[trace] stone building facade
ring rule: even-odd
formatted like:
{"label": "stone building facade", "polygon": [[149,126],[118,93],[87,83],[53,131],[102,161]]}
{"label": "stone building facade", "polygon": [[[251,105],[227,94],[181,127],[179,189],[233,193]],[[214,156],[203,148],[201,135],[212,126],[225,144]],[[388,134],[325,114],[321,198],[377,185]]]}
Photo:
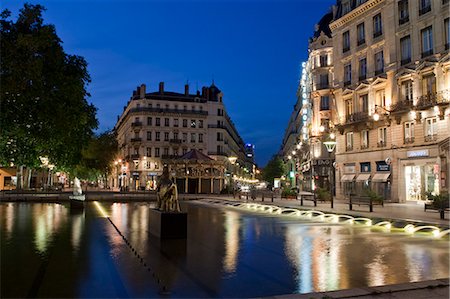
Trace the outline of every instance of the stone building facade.
{"label": "stone building facade", "polygon": [[[164,83],[160,82],[158,91],[147,93],[144,83],[134,91],[117,122],[115,128],[117,135],[120,155],[116,161],[118,171],[115,185],[133,190],[154,188],[158,177],[162,172],[162,167],[164,163],[182,156],[192,150],[196,150],[210,157],[221,165],[228,165],[226,177],[231,178],[233,174],[239,176],[250,175],[254,165],[253,158],[245,155],[245,144],[237,131],[226,110],[223,100],[223,93],[213,84],[193,94],[189,93],[189,86],[185,85],[185,93],[172,92],[164,90]],[[228,178],[221,186],[232,183]],[[217,192],[218,187],[209,190]]]}

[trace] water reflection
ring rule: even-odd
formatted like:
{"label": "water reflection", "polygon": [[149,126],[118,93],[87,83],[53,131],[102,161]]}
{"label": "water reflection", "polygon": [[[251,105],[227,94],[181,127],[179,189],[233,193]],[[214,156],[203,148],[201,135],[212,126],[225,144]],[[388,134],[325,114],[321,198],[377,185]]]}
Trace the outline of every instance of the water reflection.
{"label": "water reflection", "polygon": [[[99,203],[116,226],[119,233],[91,202],[85,210],[71,211],[68,206],[53,204],[8,203],[0,205],[0,221],[1,271],[9,274],[1,276],[1,297],[160,297],[159,291],[162,284],[169,289],[172,297],[253,297],[343,289],[441,278],[449,276],[449,243],[444,241],[400,235],[384,234],[365,228],[335,224],[315,223],[273,216],[264,216],[232,209],[219,209],[191,203],[182,206],[188,213],[188,238],[184,240],[170,240],[162,242],[149,234],[148,229],[151,205],[147,203]],[[161,282],[157,283],[153,273]]]}

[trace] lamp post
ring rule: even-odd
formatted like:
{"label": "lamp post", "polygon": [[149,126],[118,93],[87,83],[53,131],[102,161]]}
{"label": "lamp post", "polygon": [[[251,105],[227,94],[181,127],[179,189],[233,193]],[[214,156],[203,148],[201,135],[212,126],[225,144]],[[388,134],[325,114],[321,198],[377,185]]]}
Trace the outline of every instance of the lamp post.
{"label": "lamp post", "polygon": [[[330,188],[331,204],[331,208],[335,207],[334,206],[333,196],[334,190],[334,184],[335,180],[331,178],[333,178],[332,174],[332,170],[334,163],[331,163],[331,160],[328,167],[329,169],[329,184]],[[329,135],[331,139],[327,141],[323,142],[326,147],[328,152],[329,152],[330,156],[330,158],[333,151],[334,151],[337,143],[335,140],[335,136],[333,133]]]}

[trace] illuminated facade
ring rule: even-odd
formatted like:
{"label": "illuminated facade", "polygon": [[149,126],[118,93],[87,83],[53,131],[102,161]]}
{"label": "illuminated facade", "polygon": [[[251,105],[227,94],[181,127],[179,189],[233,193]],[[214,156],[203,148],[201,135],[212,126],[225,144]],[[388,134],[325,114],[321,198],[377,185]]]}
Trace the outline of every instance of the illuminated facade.
{"label": "illuminated facade", "polygon": [[386,199],[395,202],[404,202],[410,200],[423,200],[426,192],[438,193],[443,189],[448,189],[449,159],[448,148],[450,116],[449,101],[450,78],[449,35],[449,0],[397,1],[376,0],[360,1],[341,0],[334,10],[334,21],[330,24],[334,47],[334,94],[338,117],[336,124],[339,131],[337,138],[336,161],[337,195],[339,199],[352,192],[360,192],[369,186]]}
{"label": "illuminated facade", "polygon": [[250,175],[253,170],[253,157],[248,157],[245,153],[245,144],[240,136],[226,111],[223,101],[223,93],[213,84],[209,87],[203,87],[201,94],[198,90],[195,94],[189,94],[189,86],[185,84],[185,93],[168,92],[164,90],[164,83],[160,82],[158,92],[147,93],[144,83],[134,91],[115,127],[120,151],[118,185],[133,190],[146,188],[151,190],[162,171],[162,165],[168,161],[184,155],[194,149],[227,166],[227,177],[231,178],[232,174],[240,176]]}

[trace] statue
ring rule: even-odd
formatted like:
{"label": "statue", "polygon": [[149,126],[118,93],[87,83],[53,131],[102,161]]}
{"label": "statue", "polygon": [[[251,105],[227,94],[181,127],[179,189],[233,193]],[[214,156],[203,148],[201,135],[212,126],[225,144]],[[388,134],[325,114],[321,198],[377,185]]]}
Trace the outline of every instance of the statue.
{"label": "statue", "polygon": [[76,177],[75,176],[74,182],[73,195],[78,196],[78,195],[82,195],[82,190],[80,180]]}
{"label": "statue", "polygon": [[157,189],[157,209],[163,212],[181,212],[178,199],[178,193],[176,184],[174,184],[170,178],[169,169],[166,164],[163,169],[163,172],[160,178]]}

